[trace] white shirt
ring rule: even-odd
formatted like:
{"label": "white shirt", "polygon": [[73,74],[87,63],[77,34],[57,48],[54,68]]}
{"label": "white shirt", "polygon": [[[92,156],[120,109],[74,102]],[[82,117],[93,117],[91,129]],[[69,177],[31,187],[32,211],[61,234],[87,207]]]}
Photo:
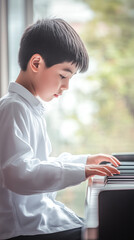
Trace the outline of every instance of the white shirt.
{"label": "white shirt", "polygon": [[81,227],[83,223],[77,215],[63,204],[55,200],[56,195],[56,191],[70,186],[78,184],[85,180],[85,164],[87,159],[87,155],[72,155],[68,153],[62,153],[58,158],[49,157],[51,150],[51,144],[46,131],[45,113],[45,109],[42,103],[26,89],[18,83],[11,82],[9,86],[8,94],[1,99],[0,104],[0,239],[6,239],[21,235],[34,235],[51,233]]}

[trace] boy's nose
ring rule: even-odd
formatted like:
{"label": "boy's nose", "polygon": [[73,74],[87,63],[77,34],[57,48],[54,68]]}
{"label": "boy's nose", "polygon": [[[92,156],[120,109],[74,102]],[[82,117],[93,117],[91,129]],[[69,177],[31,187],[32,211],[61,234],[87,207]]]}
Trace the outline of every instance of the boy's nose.
{"label": "boy's nose", "polygon": [[67,90],[69,87],[69,80],[65,80],[67,81],[63,83],[65,84],[62,84],[61,89],[62,90]]}

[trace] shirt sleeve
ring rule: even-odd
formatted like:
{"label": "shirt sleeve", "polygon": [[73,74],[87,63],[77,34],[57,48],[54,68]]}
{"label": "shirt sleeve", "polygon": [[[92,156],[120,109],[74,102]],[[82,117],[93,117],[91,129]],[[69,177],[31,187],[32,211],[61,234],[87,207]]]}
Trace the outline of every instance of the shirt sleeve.
{"label": "shirt sleeve", "polygon": [[87,161],[87,157],[91,154],[79,155],[73,155],[67,152],[65,152],[61,154],[56,158],[50,157],[50,159],[49,157],[50,161],[55,161],[53,160],[59,161],[63,163],[72,163],[79,164],[83,164],[85,165]]}
{"label": "shirt sleeve", "polygon": [[46,192],[51,192],[55,191],[71,186],[78,184],[85,180],[86,180],[85,173],[85,164],[81,160],[77,158],[78,161],[75,161],[75,156],[70,162],[66,161],[61,161],[61,156],[54,161],[45,161],[48,159],[45,159],[42,161],[34,156],[33,150],[30,144],[30,136],[29,130],[30,126],[29,117],[28,118],[29,112],[19,103],[12,103],[0,113],[0,122],[1,136],[0,140],[1,172],[1,183],[3,187],[8,189],[19,194],[28,195]]}

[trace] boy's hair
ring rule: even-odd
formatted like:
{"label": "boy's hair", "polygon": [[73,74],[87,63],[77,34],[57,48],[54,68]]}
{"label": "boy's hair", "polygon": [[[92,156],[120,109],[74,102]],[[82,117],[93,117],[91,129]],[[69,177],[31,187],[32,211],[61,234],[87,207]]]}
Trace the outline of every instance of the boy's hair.
{"label": "boy's hair", "polygon": [[47,67],[50,67],[56,64],[64,62],[70,62],[75,63],[78,68],[80,72],[84,72],[87,70],[89,61],[87,52],[82,41],[79,36],[76,32],[68,23],[61,19],[45,19],[39,20],[35,23],[27,28],[24,33],[21,40],[20,44],[19,55],[19,63],[21,70],[26,71],[28,62],[33,55],[37,53],[41,55],[44,60]]}

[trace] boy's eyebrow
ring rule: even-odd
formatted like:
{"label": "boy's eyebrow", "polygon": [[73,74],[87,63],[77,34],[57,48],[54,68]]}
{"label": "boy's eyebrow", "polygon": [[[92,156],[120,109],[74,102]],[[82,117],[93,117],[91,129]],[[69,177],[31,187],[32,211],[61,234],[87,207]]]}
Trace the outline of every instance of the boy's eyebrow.
{"label": "boy's eyebrow", "polygon": [[[74,73],[68,68],[64,68],[63,71],[70,72],[72,74]],[[75,72],[74,74],[76,74]]]}

